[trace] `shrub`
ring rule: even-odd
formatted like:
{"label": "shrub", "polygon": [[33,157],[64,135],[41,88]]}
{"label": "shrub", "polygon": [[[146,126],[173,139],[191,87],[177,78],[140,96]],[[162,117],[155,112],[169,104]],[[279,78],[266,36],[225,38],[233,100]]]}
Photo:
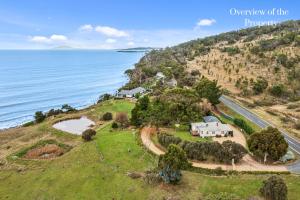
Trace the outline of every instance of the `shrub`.
{"label": "shrub", "polygon": [[200,76],[201,74],[199,70],[192,70],[191,73],[192,76]]}
{"label": "shrub", "polygon": [[85,141],[91,141],[92,139],[92,134],[90,132],[84,131],[82,134],[82,139]]}
{"label": "shrub", "polygon": [[45,120],[46,117],[47,116],[42,113],[44,112],[38,111],[35,113],[34,119],[35,117],[35,122],[38,123],[40,123]]}
{"label": "shrub", "polygon": [[109,100],[112,96],[111,95],[106,93],[106,94],[101,95],[98,100],[97,103],[101,103],[101,102]]}
{"label": "shrub", "polygon": [[187,159],[186,154],[179,146],[172,144],[168,146],[168,150],[165,154],[160,156],[158,166],[160,175],[164,181],[164,182],[173,184],[178,183],[181,179],[181,171],[179,170],[185,169],[190,166]]}
{"label": "shrub", "polygon": [[119,127],[118,124],[119,123],[113,122],[111,127],[114,129],[117,129]]}
{"label": "shrub", "polygon": [[103,113],[102,119],[106,121],[111,120],[112,120],[112,116],[113,118],[112,113],[108,112],[107,111],[104,115]]}
{"label": "shrub", "polygon": [[76,109],[71,106],[67,104],[62,105],[62,108],[61,109],[65,112],[69,112],[76,111]]}
{"label": "shrub", "polygon": [[254,131],[251,126],[248,125],[247,122],[242,119],[236,118],[234,120],[234,124],[238,126],[243,129],[246,133],[250,135],[250,133],[251,135]]}
{"label": "shrub", "polygon": [[255,94],[260,94],[268,87],[268,83],[267,80],[261,77],[258,77],[258,78],[254,84],[253,84],[252,88]]}
{"label": "shrub", "polygon": [[95,136],[96,135],[96,131],[93,129],[88,129],[83,132],[83,133],[91,135],[91,136]]}
{"label": "shrub", "polygon": [[231,164],[233,158],[236,164],[240,160],[245,154],[247,152],[245,148],[239,144],[230,141],[226,141],[221,144],[217,142],[197,142],[183,141],[179,138],[171,135],[165,134],[158,134],[158,142],[163,146],[167,148],[173,144],[178,145],[185,151],[187,156],[189,159],[203,161],[211,159],[213,161],[224,163]]}
{"label": "shrub", "polygon": [[128,117],[126,113],[125,113],[119,112],[121,113],[117,113],[115,120],[118,124],[119,123],[122,128],[124,128],[128,127],[129,123]]}
{"label": "shrub", "polygon": [[284,85],[282,84],[277,84],[279,85],[275,85],[270,88],[270,93],[275,96],[280,97],[284,94]]}
{"label": "shrub", "polygon": [[54,116],[62,113],[64,112],[60,109],[53,109],[49,110],[46,114],[47,117]]}
{"label": "shrub", "polygon": [[169,135],[165,133],[161,133],[159,134],[158,135],[158,142],[166,148],[169,148],[167,147],[171,144],[175,144],[177,145],[182,141],[181,138],[172,136],[173,135]]}
{"label": "shrub", "polygon": [[283,179],[277,176],[271,176],[271,177],[263,182],[263,185],[261,189],[260,190],[261,195],[267,200],[287,200],[287,187]]}
{"label": "shrub", "polygon": [[26,127],[34,125],[34,121],[30,121],[25,123],[21,126]]}
{"label": "shrub", "polygon": [[145,172],[145,177],[144,175],[143,179],[147,184],[155,185],[159,184],[162,180],[162,179],[157,170],[150,170]]}

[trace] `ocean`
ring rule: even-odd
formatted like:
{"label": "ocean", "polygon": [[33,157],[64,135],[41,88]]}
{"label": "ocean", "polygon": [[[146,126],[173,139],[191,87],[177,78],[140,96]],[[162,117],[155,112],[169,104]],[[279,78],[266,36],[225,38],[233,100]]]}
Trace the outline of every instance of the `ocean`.
{"label": "ocean", "polygon": [[110,50],[0,50],[0,129],[13,127],[32,120],[36,111],[47,111],[52,108],[59,108],[64,104],[68,104],[78,109],[86,107],[95,103],[100,95],[106,93],[113,93],[128,81],[124,73],[126,69],[133,68],[134,64],[145,54],[142,52],[133,52],[127,53]]}

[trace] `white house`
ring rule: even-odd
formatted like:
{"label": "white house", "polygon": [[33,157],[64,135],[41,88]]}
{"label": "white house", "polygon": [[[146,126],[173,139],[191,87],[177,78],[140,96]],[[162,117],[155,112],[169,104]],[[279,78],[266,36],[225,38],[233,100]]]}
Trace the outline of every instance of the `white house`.
{"label": "white house", "polygon": [[157,72],[156,76],[155,76],[157,80],[161,80],[160,79],[164,80],[165,79],[165,75],[161,72]]}
{"label": "white house", "polygon": [[177,86],[177,82],[176,79],[173,78],[169,81],[165,83],[170,87],[176,87]]}
{"label": "white house", "polygon": [[191,123],[191,127],[190,131],[192,135],[196,136],[198,135],[201,137],[205,137],[224,136],[233,136],[233,131],[227,124],[223,124],[220,122],[200,122],[198,123]]}
{"label": "white house", "polygon": [[132,98],[136,96],[138,94],[144,94],[146,91],[146,89],[142,87],[138,87],[130,90],[122,90],[119,92],[118,92],[116,96],[120,98]]}

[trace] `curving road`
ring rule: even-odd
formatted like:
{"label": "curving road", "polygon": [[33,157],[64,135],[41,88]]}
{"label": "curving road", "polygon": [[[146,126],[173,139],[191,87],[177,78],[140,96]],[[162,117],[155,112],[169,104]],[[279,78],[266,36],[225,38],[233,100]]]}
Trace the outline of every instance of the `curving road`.
{"label": "curving road", "polygon": [[[239,114],[243,116],[257,125],[262,128],[266,128],[266,127],[270,126],[274,127],[275,126],[271,123],[261,118],[244,107],[233,101],[233,100],[226,96],[222,95],[219,100],[228,107],[230,108]],[[282,134],[289,145],[289,148],[299,155],[300,155],[300,142],[296,139],[292,137],[285,131],[281,129],[279,129]],[[292,164],[288,166],[288,169],[292,172],[300,173],[300,161],[297,162]]]}

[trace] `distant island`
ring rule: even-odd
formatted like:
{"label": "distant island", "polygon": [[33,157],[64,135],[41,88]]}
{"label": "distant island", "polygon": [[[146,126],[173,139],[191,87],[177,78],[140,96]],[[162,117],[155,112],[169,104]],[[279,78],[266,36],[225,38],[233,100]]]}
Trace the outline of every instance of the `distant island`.
{"label": "distant island", "polygon": [[149,51],[157,49],[159,48],[147,47],[137,47],[133,48],[119,49],[118,48],[117,52],[151,52]]}

